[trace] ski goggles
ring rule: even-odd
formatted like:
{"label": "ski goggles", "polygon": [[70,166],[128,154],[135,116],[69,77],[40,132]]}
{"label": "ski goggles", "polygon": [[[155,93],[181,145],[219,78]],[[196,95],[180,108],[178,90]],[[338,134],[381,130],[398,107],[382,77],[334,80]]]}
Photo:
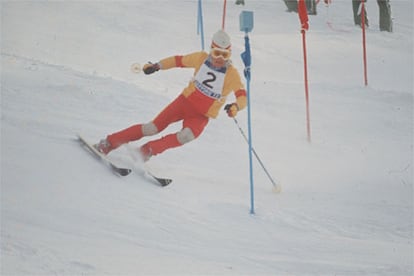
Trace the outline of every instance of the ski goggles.
{"label": "ski goggles", "polygon": [[217,58],[221,57],[222,59],[227,60],[229,59],[231,55],[231,51],[229,50],[221,49],[212,47],[210,53],[213,58]]}

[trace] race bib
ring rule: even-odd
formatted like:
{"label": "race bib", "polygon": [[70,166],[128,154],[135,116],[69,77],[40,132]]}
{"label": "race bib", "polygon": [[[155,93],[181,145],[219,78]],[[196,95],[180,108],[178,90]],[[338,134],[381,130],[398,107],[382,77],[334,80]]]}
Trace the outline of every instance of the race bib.
{"label": "race bib", "polygon": [[194,77],[194,82],[197,89],[203,94],[211,98],[216,99],[220,99],[222,95],[221,95],[224,84],[224,80],[226,71],[225,67],[217,70],[213,69],[208,60],[200,67],[200,69]]}

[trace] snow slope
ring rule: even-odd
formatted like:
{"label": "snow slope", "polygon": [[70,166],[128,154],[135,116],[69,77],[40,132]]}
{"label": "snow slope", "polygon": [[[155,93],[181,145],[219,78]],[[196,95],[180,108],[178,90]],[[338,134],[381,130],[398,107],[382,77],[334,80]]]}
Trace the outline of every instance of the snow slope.
{"label": "snow slope", "polygon": [[[158,175],[172,177],[175,181],[166,188],[158,187],[136,173],[124,178],[116,177],[79,147],[74,139],[79,132],[93,141],[132,124],[148,121],[178,95],[192,75],[192,70],[179,69],[159,72],[150,76],[131,74],[131,63],[153,61],[175,54],[184,54],[201,49],[200,38],[196,33],[197,1],[140,0],[135,2],[93,1],[1,1],[1,275],[8,275],[373,275],[413,275],[413,2],[408,0],[392,1],[394,33],[379,32],[376,1],[366,2],[371,25],[367,32],[368,70],[368,88],[363,85],[361,30],[353,26],[351,3],[337,0],[329,8],[319,3],[317,16],[310,16],[310,29],[307,35],[312,142],[308,144],[306,136],[302,52],[302,44],[297,14],[286,13],[283,1],[246,1],[246,7],[234,5],[234,1],[228,1],[226,27],[233,40],[233,62],[242,70],[240,55],[244,48],[243,34],[238,29],[238,17],[242,9],[254,11],[255,27],[250,35],[253,61],[251,90],[253,145],[272,176],[282,183],[283,191],[279,195],[271,192],[272,185],[258,163],[254,162],[255,214],[250,214],[249,170],[247,145],[233,121],[223,113],[209,124],[201,137],[189,144],[153,158],[148,164]],[[221,27],[222,1],[212,1],[203,4],[206,47],[212,33]],[[135,166],[129,152],[148,140],[144,139],[110,154],[114,161],[129,167]],[[241,112],[237,119],[246,131],[247,112]],[[167,129],[164,134],[179,129],[179,124]]]}

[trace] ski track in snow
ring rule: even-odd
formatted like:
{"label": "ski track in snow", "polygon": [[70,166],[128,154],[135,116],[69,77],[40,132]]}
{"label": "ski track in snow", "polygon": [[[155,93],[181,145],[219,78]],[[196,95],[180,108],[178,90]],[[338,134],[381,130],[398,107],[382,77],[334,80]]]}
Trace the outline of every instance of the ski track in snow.
{"label": "ski track in snow", "polygon": [[[246,8],[255,11],[255,28],[251,34],[252,54],[252,123],[254,147],[270,172],[282,185],[282,194],[271,193],[272,186],[258,163],[254,163],[255,195],[255,215],[249,214],[249,183],[247,146],[234,123],[223,114],[211,121],[200,138],[181,148],[169,151],[151,160],[148,165],[158,175],[174,178],[174,182],[165,188],[160,188],[141,176],[137,170],[127,177],[117,177],[80,147],[75,139],[78,132],[94,142],[109,133],[139,122],[147,122],[178,94],[191,76],[189,70],[162,71],[153,76],[133,75],[127,70],[137,57],[144,62],[175,54],[198,50],[200,46],[194,31],[196,5],[191,0],[168,4],[163,1],[116,2],[6,2],[2,3],[1,96],[1,275],[202,275],[413,275],[413,64],[412,1],[391,2],[395,18],[394,33],[379,33],[376,23],[378,9],[374,0],[367,3],[372,26],[368,29],[369,87],[363,87],[360,41],[360,33],[352,24],[351,4],[340,1],[329,7],[329,19],[323,5],[318,5],[319,15],[310,18],[308,37],[312,131],[312,144],[306,142],[301,48],[297,14],[286,13],[283,2],[247,1]],[[242,34],[238,30],[238,15],[243,8],[228,2],[227,29],[232,34],[234,63],[242,70],[238,56],[244,47]],[[208,1],[204,4],[206,41],[221,21],[221,1]],[[110,158],[121,165],[134,168],[133,151],[150,137],[111,152]],[[246,111],[237,116],[241,125],[246,129]],[[348,31],[336,31],[325,24],[328,18],[336,28]],[[180,129],[176,125],[168,128],[163,134]]]}

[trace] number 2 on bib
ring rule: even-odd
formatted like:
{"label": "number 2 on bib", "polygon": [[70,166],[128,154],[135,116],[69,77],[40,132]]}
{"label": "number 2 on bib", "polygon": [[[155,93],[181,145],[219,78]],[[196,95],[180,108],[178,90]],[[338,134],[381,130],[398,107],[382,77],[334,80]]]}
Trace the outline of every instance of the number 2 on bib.
{"label": "number 2 on bib", "polygon": [[207,75],[211,76],[211,78],[205,80],[201,83],[211,89],[213,89],[213,86],[208,83],[213,82],[215,81],[217,77],[216,76],[213,72],[207,72]]}

